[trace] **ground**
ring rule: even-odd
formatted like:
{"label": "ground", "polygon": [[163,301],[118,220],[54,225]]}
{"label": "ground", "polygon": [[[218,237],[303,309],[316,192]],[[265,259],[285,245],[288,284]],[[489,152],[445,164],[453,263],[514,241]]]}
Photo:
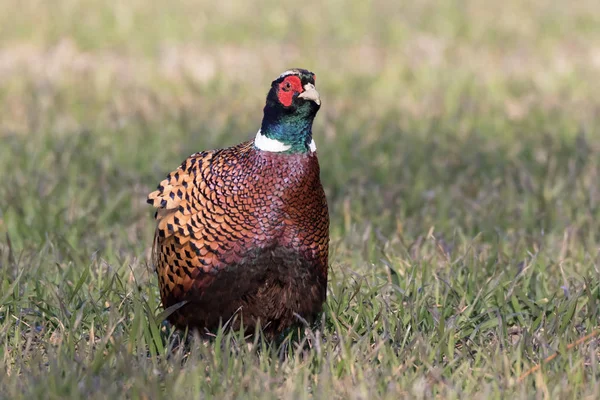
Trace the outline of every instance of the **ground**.
{"label": "ground", "polygon": [[[447,398],[600,398],[599,342],[595,336],[600,325],[600,131],[600,2],[592,0],[567,3],[545,0],[490,2],[477,1],[308,1],[285,4],[274,0],[225,2],[177,0],[158,4],[141,0],[114,3],[97,0],[10,0],[0,2],[0,386],[5,398],[120,398],[125,391],[132,398],[308,398],[387,399],[428,397]],[[314,70],[323,104],[314,129],[331,216],[331,261],[328,297],[320,325],[280,344],[246,343],[237,334],[220,334],[212,341],[190,339],[186,347],[163,325],[156,278],[148,262],[154,223],[144,196],[188,155],[200,150],[233,145],[254,136],[271,79],[291,66]]]}

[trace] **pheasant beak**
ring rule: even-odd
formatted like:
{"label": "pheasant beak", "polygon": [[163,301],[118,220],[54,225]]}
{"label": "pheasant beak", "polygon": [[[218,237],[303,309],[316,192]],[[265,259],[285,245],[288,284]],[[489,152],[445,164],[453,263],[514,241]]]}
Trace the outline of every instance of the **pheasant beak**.
{"label": "pheasant beak", "polygon": [[310,100],[315,102],[319,107],[321,103],[320,98],[320,96],[315,87],[312,83],[307,83],[304,87],[304,92],[303,92],[297,96],[300,98],[302,98],[306,100]]}

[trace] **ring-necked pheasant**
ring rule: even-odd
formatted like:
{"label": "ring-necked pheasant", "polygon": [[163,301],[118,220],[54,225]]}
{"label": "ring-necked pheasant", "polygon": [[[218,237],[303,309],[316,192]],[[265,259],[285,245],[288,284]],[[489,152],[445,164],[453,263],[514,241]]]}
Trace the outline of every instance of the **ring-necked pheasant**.
{"label": "ring-necked pheasant", "polygon": [[329,235],[329,219],[326,199],[321,183],[315,143],[312,137],[312,124],[321,104],[319,95],[315,88],[315,74],[303,69],[292,69],[281,74],[272,84],[266,100],[261,128],[254,139],[229,148],[196,153],[189,157],[148,196],[148,202],[158,209],[156,213],[157,226],[153,248],[153,262],[157,270],[163,307],[167,308],[182,301],[187,303],[169,316],[170,322],[181,328],[188,326],[193,329],[213,330],[236,314],[232,327],[238,330],[242,321],[246,332],[253,332],[258,321],[267,336],[274,337],[299,321],[295,313],[309,322],[319,313],[326,296]]}

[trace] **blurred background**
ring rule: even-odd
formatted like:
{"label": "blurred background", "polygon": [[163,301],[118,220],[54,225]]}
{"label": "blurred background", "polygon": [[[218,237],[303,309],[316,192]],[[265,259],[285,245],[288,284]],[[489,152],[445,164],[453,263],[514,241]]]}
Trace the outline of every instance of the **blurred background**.
{"label": "blurred background", "polygon": [[[69,310],[83,304],[85,329],[105,330],[105,322],[129,312],[115,307],[135,286],[151,299],[149,315],[158,308],[156,279],[147,261],[154,228],[151,209],[144,197],[187,156],[201,150],[230,146],[253,137],[260,125],[265,98],[271,81],[287,68],[300,67],[315,71],[323,105],[313,128],[331,215],[331,304],[388,305],[384,292],[368,292],[365,298],[347,298],[341,290],[364,278],[374,287],[393,278],[408,297],[411,276],[418,280],[419,296],[432,296],[421,314],[404,314],[407,297],[392,305],[401,331],[411,319],[431,338],[439,337],[435,318],[472,303],[480,316],[495,307],[515,324],[546,321],[549,299],[562,298],[556,307],[570,307],[573,292],[594,299],[583,277],[597,283],[600,209],[600,1],[510,0],[499,2],[473,0],[349,1],[205,1],[1,0],[0,11],[0,262],[7,266],[0,275],[3,290],[15,290],[0,309],[0,331],[18,343],[7,321],[19,320],[49,328],[56,320],[69,327]],[[550,341],[556,331],[573,339],[598,321],[597,311],[576,317],[544,328]],[[503,299],[516,273],[530,273],[516,302]],[[437,278],[443,276],[461,294],[451,297]],[[472,324],[481,323],[467,318],[462,333],[473,336]],[[491,293],[481,305],[479,288],[487,284]],[[350,326],[363,318],[346,308]],[[448,305],[439,312],[429,304]],[[423,357],[436,353],[424,348]],[[519,303],[523,309],[507,309]]]}
{"label": "blurred background", "polygon": [[[227,1],[175,0],[170,2],[77,0],[21,0],[0,3],[0,168],[4,182],[0,191],[4,229],[12,229],[16,241],[39,240],[50,231],[74,238],[89,234],[88,220],[104,216],[103,223],[123,226],[124,219],[132,218],[150,233],[143,197],[159,179],[189,154],[204,149],[231,145],[252,137],[259,126],[266,92],[272,79],[288,67],[304,67],[316,72],[324,105],[313,130],[322,160],[323,178],[332,203],[337,237],[354,223],[376,225],[389,232],[407,227],[413,236],[434,226],[449,233],[460,227],[470,235],[496,227],[515,228],[514,223],[533,229],[574,222],[555,200],[561,195],[574,196],[572,187],[581,171],[581,156],[597,149],[597,118],[600,101],[600,7],[595,0],[582,0],[565,7],[562,2],[545,0],[492,2],[470,1],[307,1],[285,5],[278,1]],[[531,190],[537,195],[530,199],[518,197],[521,190]],[[594,205],[597,183],[591,178]],[[47,212],[33,212],[38,205]]]}

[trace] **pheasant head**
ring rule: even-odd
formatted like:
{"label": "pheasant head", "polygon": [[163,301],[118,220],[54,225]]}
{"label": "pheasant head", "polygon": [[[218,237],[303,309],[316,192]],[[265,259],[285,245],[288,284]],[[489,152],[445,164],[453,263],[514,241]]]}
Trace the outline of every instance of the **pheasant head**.
{"label": "pheasant head", "polygon": [[288,153],[305,153],[315,151],[316,147],[312,138],[312,124],[321,104],[320,97],[315,87],[315,76],[312,72],[302,69],[291,69],[281,74],[277,79],[273,81],[267,97],[261,129],[256,136],[255,145],[258,149],[266,151]]}

